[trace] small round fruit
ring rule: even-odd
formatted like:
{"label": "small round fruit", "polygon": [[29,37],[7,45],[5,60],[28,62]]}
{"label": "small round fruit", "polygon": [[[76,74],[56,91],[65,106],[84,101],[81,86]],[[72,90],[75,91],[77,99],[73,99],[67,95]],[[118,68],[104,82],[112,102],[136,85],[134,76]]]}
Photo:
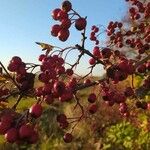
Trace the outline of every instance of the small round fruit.
{"label": "small round fruit", "polygon": [[61,10],[60,8],[57,8],[53,10],[51,16],[52,14],[52,18],[55,20],[58,20],[59,19],[58,14]]}
{"label": "small round fruit", "polygon": [[73,140],[73,138],[72,134],[68,133],[66,133],[63,138],[64,142],[69,143]]}
{"label": "small round fruit", "polygon": [[61,29],[60,25],[56,24],[52,26],[51,31],[51,35],[55,37],[57,37],[59,32]]}
{"label": "small round fruit", "polygon": [[66,122],[67,118],[65,114],[59,114],[56,119],[57,119],[57,122],[62,123]]}
{"label": "small round fruit", "polygon": [[17,140],[18,136],[18,132],[16,128],[12,128],[8,130],[5,135],[5,138],[8,142],[13,143]]}
{"label": "small round fruit", "polygon": [[29,114],[30,113],[32,117],[37,118],[41,116],[42,112],[42,106],[39,104],[34,104],[34,106],[33,104],[29,110]]}
{"label": "small round fruit", "polygon": [[70,33],[68,29],[63,29],[59,31],[58,36],[59,40],[63,42],[67,40],[70,34]]}
{"label": "small round fruit", "polygon": [[89,112],[92,114],[96,113],[98,108],[96,104],[93,104],[89,106]]}
{"label": "small round fruit", "polygon": [[26,125],[22,125],[19,130],[19,134],[20,138],[29,138],[31,135],[33,130],[32,126],[28,125],[30,124],[24,124]]}
{"label": "small round fruit", "polygon": [[62,4],[62,9],[63,11],[68,12],[72,9],[72,5],[71,2],[70,2],[66,0],[66,2],[65,0]]}
{"label": "small round fruit", "polygon": [[92,93],[88,96],[88,100],[90,103],[94,103],[96,100],[96,95],[93,93]]}
{"label": "small round fruit", "polygon": [[80,18],[75,21],[75,25],[76,29],[80,31],[84,29],[85,29],[85,28],[87,24],[87,22],[85,18]]}

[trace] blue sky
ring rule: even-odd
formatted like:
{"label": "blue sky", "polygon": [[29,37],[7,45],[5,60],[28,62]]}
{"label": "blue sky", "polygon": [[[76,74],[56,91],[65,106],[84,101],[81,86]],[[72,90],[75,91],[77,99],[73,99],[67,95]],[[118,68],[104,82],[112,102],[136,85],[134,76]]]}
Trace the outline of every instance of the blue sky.
{"label": "blue sky", "polygon": [[[50,34],[50,27],[57,22],[52,20],[51,13],[54,8],[60,7],[62,0],[0,0],[0,57],[0,61],[4,62],[5,66],[8,63],[12,56],[17,55],[22,57],[25,62],[37,62],[37,58],[41,53],[40,48],[34,43],[37,41],[45,42],[62,47],[73,45],[80,42],[80,32],[76,31],[72,26],[71,31],[71,35],[69,39],[66,43],[61,42],[56,38],[52,37]],[[88,23],[88,27],[87,34],[91,26],[96,24],[96,25],[100,24],[106,26],[107,26],[108,22],[112,20],[116,21],[120,21],[126,11],[126,5],[125,0],[71,0],[74,9],[79,12],[83,17],[87,16]],[[87,59],[84,59],[79,68],[79,71],[84,72],[82,66],[87,67]],[[88,49],[92,49],[93,44],[88,41],[86,47]],[[70,60],[73,59],[74,55],[70,55]],[[99,70],[94,71],[99,74]],[[99,39],[103,40],[104,36]]]}

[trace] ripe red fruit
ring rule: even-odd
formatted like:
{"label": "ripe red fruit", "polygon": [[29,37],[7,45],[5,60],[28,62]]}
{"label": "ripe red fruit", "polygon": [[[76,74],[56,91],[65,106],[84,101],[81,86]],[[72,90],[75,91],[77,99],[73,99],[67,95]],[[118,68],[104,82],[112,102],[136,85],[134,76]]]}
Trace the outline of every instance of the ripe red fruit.
{"label": "ripe red fruit", "polygon": [[60,25],[62,29],[69,29],[71,25],[71,20],[69,19],[64,19],[61,21],[61,25]]}
{"label": "ripe red fruit", "polygon": [[68,29],[63,29],[59,31],[58,36],[59,40],[63,42],[67,40],[70,34],[70,33]]}
{"label": "ripe red fruit", "polygon": [[149,72],[150,70],[150,62],[147,62],[146,64],[146,68]]}
{"label": "ripe red fruit", "polygon": [[75,21],[75,25],[76,29],[80,31],[84,29],[85,29],[85,28],[87,24],[87,22],[85,18],[80,18]]}
{"label": "ripe red fruit", "polygon": [[88,96],[88,100],[90,103],[94,103],[96,100],[97,99],[95,93],[92,93]]}
{"label": "ripe red fruit", "polygon": [[118,66],[122,71],[127,72],[128,66],[128,61],[126,60],[121,60],[123,61],[119,62]]}
{"label": "ripe red fruit", "polygon": [[88,85],[92,82],[91,81],[90,79],[86,79],[85,81],[84,79],[84,84],[87,85]]}
{"label": "ripe red fruit", "polygon": [[65,0],[62,4],[62,9],[63,11],[68,12],[72,9],[72,5],[71,2],[70,2],[66,0],[66,2]]}
{"label": "ripe red fruit", "polygon": [[61,123],[66,122],[67,118],[65,114],[60,114],[58,115],[57,116],[57,122]]}
{"label": "ripe red fruit", "polygon": [[65,83],[61,81],[56,81],[53,86],[53,90],[56,94],[61,96],[63,93],[65,89]]}
{"label": "ripe red fruit", "polygon": [[95,104],[91,104],[93,105],[90,105],[88,109],[91,114],[93,114],[97,112],[98,108],[99,107]]}
{"label": "ripe red fruit", "polygon": [[96,61],[94,58],[91,58],[89,61],[90,66],[91,65],[94,65]]}
{"label": "ripe red fruit", "polygon": [[10,126],[13,121],[13,116],[12,115],[8,113],[9,114],[6,114],[2,115],[1,120],[1,122],[5,123],[4,122],[7,124],[10,124]]}
{"label": "ripe red fruit", "polygon": [[6,122],[0,122],[0,134],[5,134],[10,127],[11,127],[11,124],[9,124]]}
{"label": "ripe red fruit", "polygon": [[40,61],[42,61],[45,57],[46,59],[46,55],[42,54],[41,54],[38,59]]}
{"label": "ripe red fruit", "polygon": [[69,124],[66,120],[65,122],[59,123],[59,127],[63,129],[66,129],[69,125]]}
{"label": "ripe red fruit", "polygon": [[69,76],[73,75],[73,70],[71,69],[67,69],[66,72],[67,75]]}
{"label": "ripe red fruit", "polygon": [[146,71],[146,65],[145,64],[141,64],[137,69],[138,72],[141,73],[145,73]]}
{"label": "ripe red fruit", "polygon": [[13,63],[19,65],[23,62],[22,61],[20,57],[16,56],[14,56],[13,58],[12,56],[11,63]]}
{"label": "ripe red fruit", "polygon": [[65,102],[69,101],[73,98],[73,94],[71,90],[69,89],[68,89],[63,92],[63,93],[59,98],[59,99],[61,102]]}
{"label": "ripe red fruit", "polygon": [[69,143],[73,140],[73,138],[72,134],[68,133],[66,133],[63,138],[64,142]]}
{"label": "ripe red fruit", "polygon": [[57,24],[56,24],[52,26],[51,31],[51,35],[55,37],[57,37],[60,30],[61,30],[61,26]]}
{"label": "ripe red fruit", "polygon": [[55,20],[58,20],[59,19],[58,14],[61,10],[60,8],[57,8],[53,10],[51,16],[52,14],[52,18]]}
{"label": "ripe red fruit", "polygon": [[105,48],[102,50],[102,54],[103,58],[110,58],[111,54],[112,54],[111,49],[107,48]]}
{"label": "ripe red fruit", "polygon": [[52,104],[54,101],[54,99],[52,95],[47,95],[44,97],[44,101],[48,104]]}
{"label": "ripe red fruit", "polygon": [[33,104],[29,110],[29,114],[30,113],[32,117],[37,118],[41,116],[42,112],[42,106],[39,104],[34,104],[34,106]]}
{"label": "ripe red fruit", "polygon": [[61,22],[63,19],[68,19],[68,15],[65,11],[61,10],[62,11],[59,11],[57,16]]}
{"label": "ripe red fruit", "polygon": [[95,46],[93,50],[93,54],[94,56],[99,57],[100,55],[100,50],[98,46]]}
{"label": "ripe red fruit", "polygon": [[33,129],[31,125],[27,124],[23,125],[22,125],[19,130],[19,137],[22,138],[28,138],[32,135]]}
{"label": "ripe red fruit", "polygon": [[18,136],[18,130],[16,128],[12,128],[8,130],[5,135],[5,138],[8,142],[13,143],[17,140]]}

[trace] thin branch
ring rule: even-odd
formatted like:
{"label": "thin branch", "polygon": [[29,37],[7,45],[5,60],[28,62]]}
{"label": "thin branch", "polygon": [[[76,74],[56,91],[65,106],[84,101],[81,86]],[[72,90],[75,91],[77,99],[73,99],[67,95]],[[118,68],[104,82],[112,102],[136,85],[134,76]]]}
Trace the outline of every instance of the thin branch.
{"label": "thin branch", "polygon": [[6,73],[13,82],[18,89],[20,90],[20,87],[19,86],[14,79],[9,73],[6,69],[2,63],[1,61],[0,64]]}

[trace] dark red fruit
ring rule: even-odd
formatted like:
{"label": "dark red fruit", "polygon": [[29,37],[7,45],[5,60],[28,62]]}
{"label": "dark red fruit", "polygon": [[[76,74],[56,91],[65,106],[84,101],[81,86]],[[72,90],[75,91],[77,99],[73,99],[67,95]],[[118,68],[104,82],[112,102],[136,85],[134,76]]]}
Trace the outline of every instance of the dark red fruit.
{"label": "dark red fruit", "polygon": [[80,18],[75,21],[75,25],[76,29],[80,31],[84,29],[85,29],[87,22],[85,18]]}
{"label": "dark red fruit", "polygon": [[91,114],[93,114],[97,112],[98,108],[99,107],[95,104],[93,104],[89,106],[89,109],[88,109]]}
{"label": "dark red fruit", "polygon": [[90,65],[94,65],[96,61],[94,58],[90,58],[89,63]]}
{"label": "dark red fruit", "polygon": [[44,97],[44,101],[48,104],[52,104],[54,101],[54,99],[52,95],[47,95]]}
{"label": "dark red fruit", "polygon": [[68,15],[65,11],[61,10],[58,14],[57,16],[61,22],[63,19],[68,19]]}
{"label": "dark red fruit", "polygon": [[52,26],[51,31],[51,35],[55,37],[57,37],[60,30],[61,30],[61,26],[57,24],[56,24]]}
{"label": "dark red fruit", "polygon": [[16,128],[12,128],[8,130],[5,135],[5,138],[8,142],[13,143],[17,140],[18,136],[18,130]]}
{"label": "dark red fruit", "polygon": [[56,81],[53,86],[53,90],[56,94],[61,96],[63,93],[65,89],[65,83],[61,81]]}
{"label": "dark red fruit", "polygon": [[57,117],[57,122],[61,123],[66,122],[67,118],[65,114],[59,114]]}
{"label": "dark red fruit", "polygon": [[29,110],[29,114],[30,113],[32,117],[37,118],[41,116],[42,112],[42,106],[39,104],[34,104],[34,106],[33,104]]}
{"label": "dark red fruit", "polygon": [[95,93],[92,93],[88,96],[88,100],[90,103],[94,103],[96,100],[97,99]]}
{"label": "dark red fruit", "polygon": [[68,12],[72,9],[72,5],[71,2],[70,2],[66,0],[66,2],[65,0],[62,4],[62,9],[63,11]]}
{"label": "dark red fruit", "polygon": [[71,20],[69,19],[64,19],[61,21],[61,25],[60,25],[62,29],[69,29],[71,25]]}
{"label": "dark red fruit", "polygon": [[58,36],[59,40],[63,42],[67,40],[70,34],[70,33],[68,29],[63,29],[59,31]]}
{"label": "dark red fruit", "polygon": [[19,137],[22,138],[28,138],[32,135],[33,129],[31,125],[27,124],[26,125],[22,125],[19,130]]}
{"label": "dark red fruit", "polygon": [[58,14],[61,10],[60,8],[57,8],[53,10],[52,13],[52,17],[54,20],[58,20],[59,19]]}
{"label": "dark red fruit", "polygon": [[73,138],[72,134],[68,133],[66,133],[63,138],[64,142],[69,143],[73,140]]}
{"label": "dark red fruit", "polygon": [[10,127],[11,127],[11,124],[9,124],[6,122],[0,122],[0,134],[5,134]]}

